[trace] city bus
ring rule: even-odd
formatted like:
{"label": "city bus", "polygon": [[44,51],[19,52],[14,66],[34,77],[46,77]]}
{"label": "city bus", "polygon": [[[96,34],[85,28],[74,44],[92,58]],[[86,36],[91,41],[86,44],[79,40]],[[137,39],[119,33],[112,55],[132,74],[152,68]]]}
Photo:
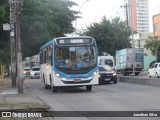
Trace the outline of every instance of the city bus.
{"label": "city bus", "polygon": [[69,87],[74,86],[78,87],[85,86],[87,91],[91,91],[92,89],[92,85],[94,85],[98,84],[98,76],[99,78],[98,69],[97,48],[96,42],[94,38],[87,36],[79,37],[65,37],[53,38],[55,39],[49,41],[40,48],[40,78],[42,82],[43,82],[46,89],[51,88],[53,92],[57,92],[58,89],[64,87]]}

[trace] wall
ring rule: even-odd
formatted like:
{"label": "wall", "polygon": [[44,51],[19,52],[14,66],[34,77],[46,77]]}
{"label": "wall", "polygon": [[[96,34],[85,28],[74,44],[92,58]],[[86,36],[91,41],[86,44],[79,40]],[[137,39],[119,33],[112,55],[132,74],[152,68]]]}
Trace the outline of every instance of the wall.
{"label": "wall", "polygon": [[148,70],[149,69],[149,65],[152,61],[156,60],[156,57],[151,55],[147,55],[149,56],[144,56],[144,70]]}

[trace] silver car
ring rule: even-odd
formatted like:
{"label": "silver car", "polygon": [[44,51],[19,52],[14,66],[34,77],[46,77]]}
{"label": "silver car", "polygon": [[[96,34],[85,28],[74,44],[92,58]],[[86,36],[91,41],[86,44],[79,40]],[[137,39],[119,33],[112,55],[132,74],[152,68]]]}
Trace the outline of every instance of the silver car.
{"label": "silver car", "polygon": [[32,67],[31,71],[30,72],[30,79],[34,78],[38,78],[39,80],[40,76],[40,67]]}

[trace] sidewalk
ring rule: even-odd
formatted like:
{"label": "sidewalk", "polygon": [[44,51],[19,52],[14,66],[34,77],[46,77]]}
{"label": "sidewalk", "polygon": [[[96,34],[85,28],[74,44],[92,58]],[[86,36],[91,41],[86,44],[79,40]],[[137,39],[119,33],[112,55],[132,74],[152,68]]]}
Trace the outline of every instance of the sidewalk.
{"label": "sidewalk", "polygon": [[0,79],[0,112],[7,111],[14,111],[12,112],[17,111],[48,111],[50,109],[49,105],[48,105],[42,100],[36,96],[34,95],[33,94],[28,88],[24,88],[23,93],[24,94],[18,94],[18,89],[16,88],[12,88],[11,83],[11,79],[7,78],[8,79]]}

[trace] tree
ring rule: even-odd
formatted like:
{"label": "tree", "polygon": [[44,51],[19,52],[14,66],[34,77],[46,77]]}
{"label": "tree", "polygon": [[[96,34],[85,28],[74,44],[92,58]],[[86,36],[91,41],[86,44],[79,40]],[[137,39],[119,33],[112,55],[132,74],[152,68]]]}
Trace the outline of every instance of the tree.
{"label": "tree", "polygon": [[104,16],[101,21],[100,23],[94,23],[90,25],[85,33],[86,35],[94,37],[96,39],[98,48],[99,48],[99,53],[102,54],[102,52],[106,52],[112,55],[115,55],[117,49],[118,50],[124,48],[126,48],[129,42],[128,37],[129,39],[129,34],[127,32],[126,23],[122,21],[119,17],[113,18],[112,20],[106,19],[106,17]]}
{"label": "tree", "polygon": [[[39,51],[40,46],[42,45],[49,40],[53,39],[55,37],[63,36],[67,33],[72,33],[74,30],[74,26],[73,28],[72,23],[75,19],[78,12],[76,11],[71,10],[71,6],[77,5],[76,3],[68,0],[24,0],[22,12],[21,10],[21,29],[22,51],[23,57],[30,56],[32,56],[38,53]],[[0,63],[9,63],[10,61],[10,48],[10,44],[9,31],[3,31],[3,24],[5,23],[9,23],[9,7],[8,0],[0,0]]]}
{"label": "tree", "polygon": [[74,29],[71,22],[75,20],[75,15],[78,13],[75,11],[70,10],[70,6],[71,7],[74,5],[76,5],[76,3],[70,1],[64,0],[25,0],[24,3],[23,10],[21,14],[21,27],[22,39],[22,43],[23,57],[32,56],[38,53],[39,51],[40,46],[41,46],[46,42],[49,40],[53,39],[55,37],[61,37],[65,35],[65,33],[70,33],[74,31]]}
{"label": "tree", "polygon": [[3,24],[8,23],[9,23],[9,6],[7,1],[5,0],[1,0],[0,5],[0,64],[9,64],[10,60],[10,48],[9,50],[10,46],[10,42],[9,39],[10,41],[9,35],[9,31],[3,31]]}
{"label": "tree", "polygon": [[146,41],[146,43],[144,47],[149,50],[151,50],[151,53],[156,56],[158,61],[160,61],[160,41],[159,41],[156,39],[151,38],[153,39]]}

